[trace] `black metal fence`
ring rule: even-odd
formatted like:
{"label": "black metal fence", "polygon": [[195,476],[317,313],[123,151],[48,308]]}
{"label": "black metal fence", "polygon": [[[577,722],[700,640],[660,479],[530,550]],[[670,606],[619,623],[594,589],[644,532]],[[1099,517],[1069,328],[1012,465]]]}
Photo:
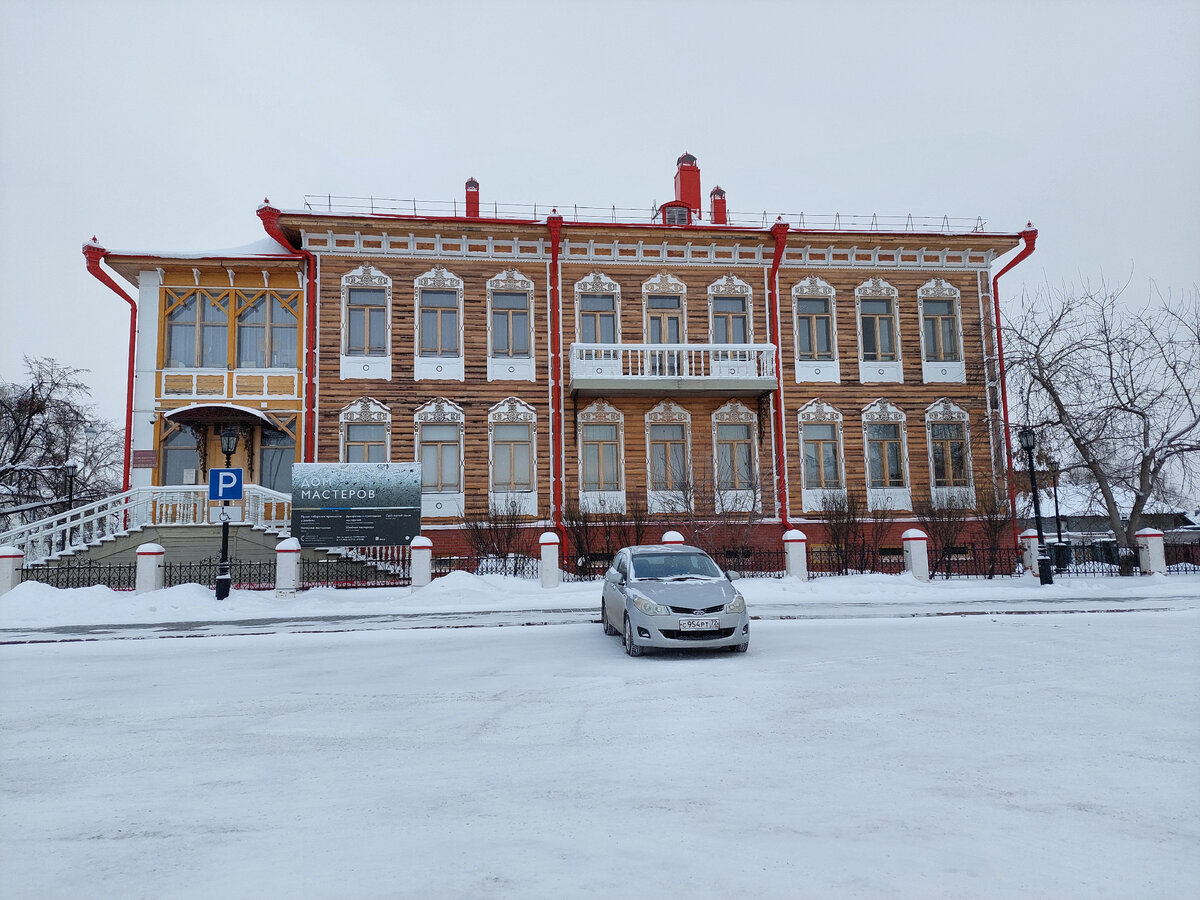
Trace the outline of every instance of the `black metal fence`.
{"label": "black metal fence", "polygon": [[810,548],[807,552],[807,564],[810,577],[871,573],[896,574],[904,571],[903,552],[898,548],[876,548],[860,544],[841,549],[828,547],[822,548]]}
{"label": "black metal fence", "polygon": [[964,545],[951,548],[944,553],[930,554],[931,578],[964,578],[991,579],[1021,576],[1023,570],[1020,551],[1014,548],[985,545]]}
{"label": "black metal fence", "polygon": [[1195,574],[1200,573],[1200,543],[1166,543],[1164,547],[1166,564],[1168,573],[1188,573]]}
{"label": "black metal fence", "polygon": [[540,558],[522,555],[496,556],[480,554],[467,554],[469,555],[433,558],[432,563],[433,576],[444,575],[454,571],[463,571],[478,575],[505,575],[520,578],[535,579],[540,577]]}
{"label": "black metal fence", "polygon": [[21,572],[22,580],[41,583],[58,588],[75,588],[97,586],[105,586],[115,590],[134,590],[136,579],[136,564],[81,562],[68,564],[50,565],[36,565],[24,567]]}
{"label": "black metal fence", "polygon": [[[183,584],[197,584],[215,587],[220,565],[217,556],[198,561],[168,563],[163,566],[164,588]],[[250,590],[275,590],[276,565],[273,560],[235,560],[230,560],[231,588]]]}
{"label": "black metal fence", "polygon": [[720,548],[711,554],[720,567],[728,572],[733,571],[745,576],[783,578],[786,574],[786,559],[784,550],[743,547]]}
{"label": "black metal fence", "polygon": [[411,562],[407,557],[390,562],[366,562],[352,558],[332,556],[326,558],[312,559],[301,558],[299,565],[299,589],[304,590],[319,587],[347,588],[370,587],[407,586],[411,584]]}
{"label": "black metal fence", "polygon": [[1068,545],[1051,548],[1053,552],[1054,571],[1055,577],[1088,576],[1132,576],[1141,574],[1138,553],[1134,548],[1121,547],[1114,542],[1097,542],[1085,545]]}

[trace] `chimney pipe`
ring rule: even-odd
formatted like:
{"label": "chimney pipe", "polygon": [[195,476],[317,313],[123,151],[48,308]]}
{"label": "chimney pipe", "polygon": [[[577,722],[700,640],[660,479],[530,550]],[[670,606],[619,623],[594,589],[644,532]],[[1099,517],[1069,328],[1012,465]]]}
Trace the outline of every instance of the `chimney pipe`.
{"label": "chimney pipe", "polygon": [[472,218],[479,218],[479,184],[477,180],[472,177],[467,180],[465,187],[466,193],[465,198],[466,212],[466,216]]}
{"label": "chimney pipe", "polygon": [[675,178],[675,199],[685,203],[692,211],[696,219],[700,218],[701,211],[701,194],[700,171],[696,163],[696,157],[686,152],[677,159],[677,172]]}
{"label": "chimney pipe", "polygon": [[727,220],[726,197],[725,193],[719,186],[715,186],[710,193],[711,207],[710,220],[712,224],[723,225],[728,224]]}

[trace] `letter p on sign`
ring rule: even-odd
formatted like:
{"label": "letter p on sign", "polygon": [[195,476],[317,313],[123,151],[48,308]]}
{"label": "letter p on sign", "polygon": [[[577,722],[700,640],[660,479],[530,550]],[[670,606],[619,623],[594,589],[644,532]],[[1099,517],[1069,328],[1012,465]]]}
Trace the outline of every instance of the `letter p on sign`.
{"label": "letter p on sign", "polygon": [[228,501],[241,500],[243,495],[243,468],[229,468],[227,469],[209,469],[209,487],[208,500],[213,501]]}

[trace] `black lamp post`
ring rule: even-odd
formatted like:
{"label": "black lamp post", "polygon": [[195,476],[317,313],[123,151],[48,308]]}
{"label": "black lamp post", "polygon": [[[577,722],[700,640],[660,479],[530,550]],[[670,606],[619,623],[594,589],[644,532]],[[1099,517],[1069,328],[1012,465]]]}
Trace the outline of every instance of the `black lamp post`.
{"label": "black lamp post", "polygon": [[[73,459],[69,459],[63,464],[62,468],[67,480],[67,513],[69,514],[73,507],[74,483],[79,467],[77,462]],[[67,529],[63,536],[64,550],[72,543],[72,530],[68,520]]]}
{"label": "black lamp post", "polygon": [[1032,428],[1026,427],[1020,430],[1018,437],[1022,449],[1026,451],[1029,469],[1038,541],[1038,555],[1037,560],[1040,582],[1044,585],[1053,583],[1053,577],[1050,558],[1047,556],[1036,477],[1034,458],[1034,451],[1036,444],[1036,435]]}
{"label": "black lamp post", "polygon": [[[225,600],[230,593],[231,581],[230,564],[228,555],[229,517],[226,513],[222,512],[222,532],[219,571],[216,581],[215,594],[217,600]],[[230,469],[232,462],[232,456],[236,450],[240,434],[235,426],[228,425],[223,427],[220,433],[221,450],[225,457],[225,467]],[[229,501],[222,501],[222,509],[229,505]]]}

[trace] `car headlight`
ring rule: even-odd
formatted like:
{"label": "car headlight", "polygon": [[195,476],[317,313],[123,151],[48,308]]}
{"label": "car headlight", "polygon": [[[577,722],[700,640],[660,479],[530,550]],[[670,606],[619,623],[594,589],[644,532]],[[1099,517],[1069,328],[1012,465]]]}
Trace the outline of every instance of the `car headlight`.
{"label": "car headlight", "polygon": [[635,606],[645,614],[651,616],[666,616],[671,614],[669,607],[659,604],[641,595],[633,595],[631,598]]}
{"label": "car headlight", "polygon": [[740,593],[735,595],[734,599],[727,604],[725,608],[725,612],[731,614],[739,614],[745,612],[746,608],[744,597]]}

